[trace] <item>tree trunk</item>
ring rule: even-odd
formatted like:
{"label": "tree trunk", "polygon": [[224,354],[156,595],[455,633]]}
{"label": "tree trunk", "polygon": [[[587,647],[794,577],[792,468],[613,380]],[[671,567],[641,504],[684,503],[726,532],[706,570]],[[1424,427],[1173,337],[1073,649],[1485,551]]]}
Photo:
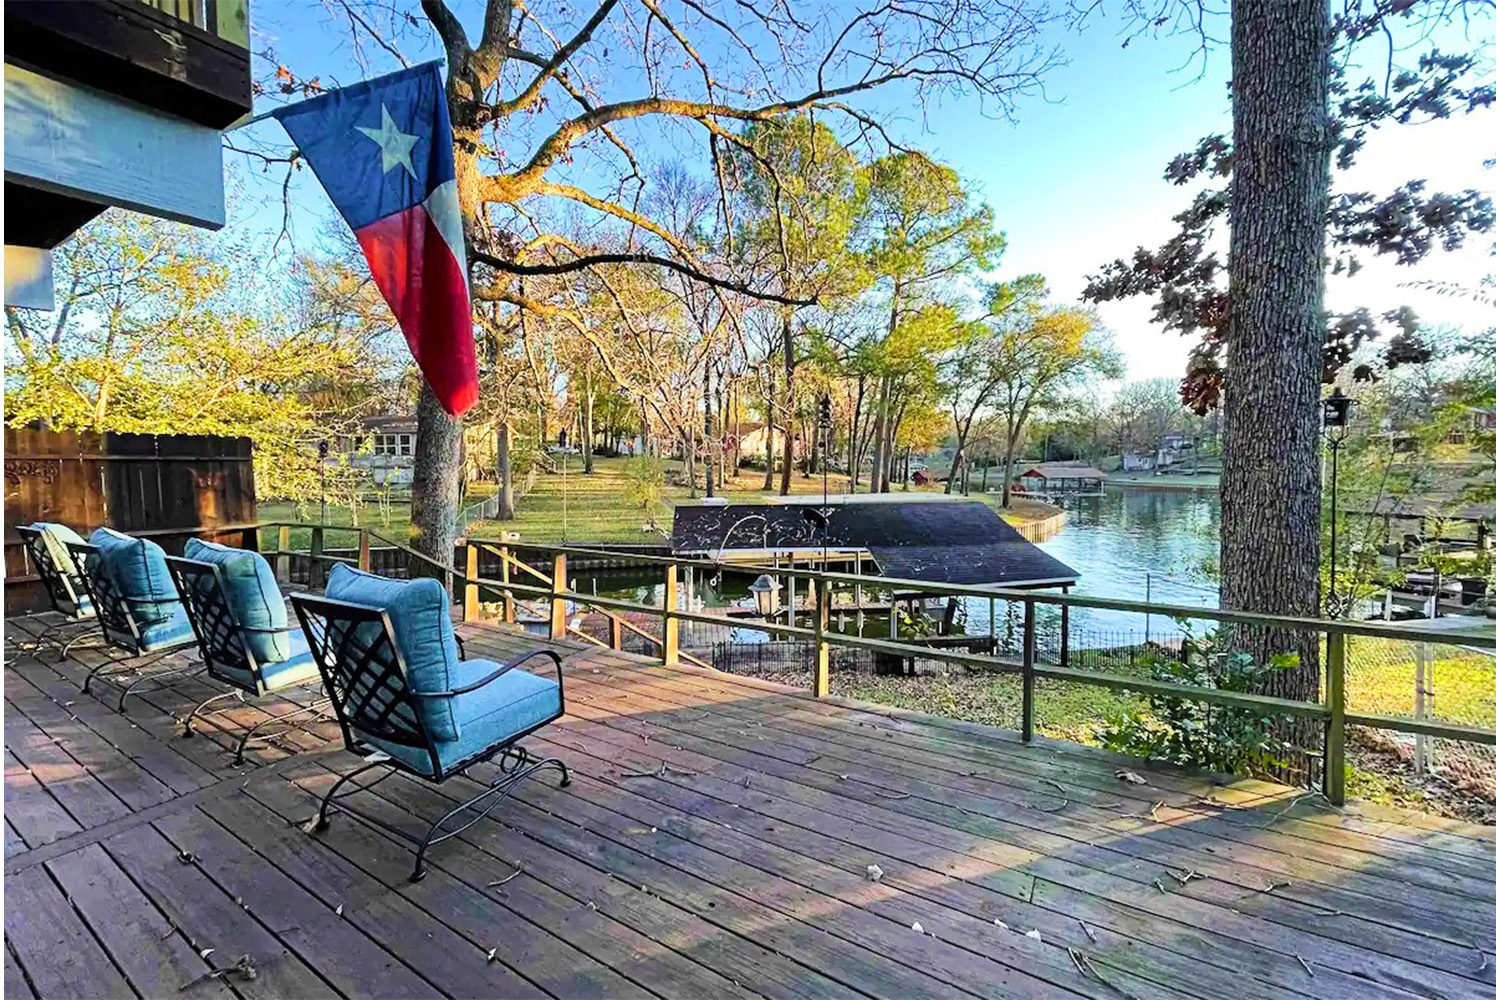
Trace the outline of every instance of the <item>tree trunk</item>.
{"label": "tree trunk", "polygon": [[704,466],[705,496],[711,498],[715,497],[714,427],[712,381],[712,373],[709,365],[705,363],[703,385],[704,415],[703,427],[704,449]]}
{"label": "tree trunk", "polygon": [[782,496],[790,495],[792,469],[794,458],[794,436],[792,432],[795,418],[795,392],[794,379],[796,362],[792,312],[789,308],[783,310],[781,334],[785,383],[783,390],[783,417],[786,428],[783,440],[781,478],[779,491]]}
{"label": "tree trunk", "polygon": [[[425,380],[419,394],[412,489],[410,539],[415,550],[449,567],[453,560],[462,472],[462,423],[444,412]],[[484,146],[479,126],[454,124],[452,131],[456,187],[466,244],[487,246],[489,233],[485,232],[478,196],[480,174],[478,158]],[[452,122],[470,122],[473,117],[456,105],[463,101],[451,86],[446,92]]]}
{"label": "tree trunk", "polygon": [[1018,434],[1010,431],[1007,435],[1004,464],[1004,479],[1002,485],[1002,496],[1001,507],[1008,509],[1011,503],[1012,487],[1014,465]]}
{"label": "tree trunk", "polygon": [[591,475],[594,471],[593,441],[594,437],[593,414],[593,391],[591,367],[586,367],[584,375],[584,394],[582,403],[580,444],[583,452],[583,472]]}
{"label": "tree trunk", "polygon": [[858,379],[856,396],[851,418],[849,437],[849,456],[847,473],[849,477],[849,493],[857,492],[860,476],[860,463],[861,453],[860,430],[865,388],[865,378],[862,374]]}
{"label": "tree trunk", "polygon": [[874,446],[869,492],[873,494],[880,493],[885,462],[886,427],[888,418],[889,392],[889,380],[882,377],[876,401],[875,426],[873,430]]}
{"label": "tree trunk", "polygon": [[498,520],[515,520],[515,506],[511,449],[512,428],[508,420],[501,423],[497,436],[497,459],[499,487],[499,505]]}
{"label": "tree trunk", "polygon": [[950,468],[950,474],[944,490],[944,494],[951,494],[953,490],[954,479],[958,474],[963,465],[966,440],[966,433],[959,433],[957,442],[952,462]]}
{"label": "tree trunk", "polygon": [[767,402],[767,410],[768,422],[765,427],[765,457],[766,469],[762,489],[767,492],[773,488],[774,464],[774,435],[776,426],[774,422],[774,402],[770,391],[768,389]]}
{"label": "tree trunk", "polygon": [[446,565],[452,563],[460,492],[462,424],[444,411],[429,386],[424,381],[418,402],[418,426],[413,467],[412,495],[411,542],[417,551]]}
{"label": "tree trunk", "polygon": [[[1330,14],[1327,0],[1285,0],[1275,3],[1236,3],[1232,19],[1233,98],[1235,162],[1230,201],[1229,303],[1224,408],[1224,443],[1221,605],[1226,608],[1309,617],[1318,616],[1320,520],[1319,403],[1322,360],[1325,226],[1329,204],[1331,124],[1327,109]],[[1266,693],[1316,701],[1319,691],[1317,633],[1238,628],[1235,643],[1261,659],[1285,650],[1299,653],[1299,666],[1278,673],[1266,684]],[[1320,746],[1316,724],[1290,723],[1277,729],[1302,746]]]}

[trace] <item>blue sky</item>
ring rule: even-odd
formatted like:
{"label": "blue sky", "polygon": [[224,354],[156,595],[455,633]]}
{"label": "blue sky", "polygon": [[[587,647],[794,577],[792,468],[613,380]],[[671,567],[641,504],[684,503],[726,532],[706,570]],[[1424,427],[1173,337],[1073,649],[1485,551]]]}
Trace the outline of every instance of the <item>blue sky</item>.
{"label": "blue sky", "polygon": [[[1228,53],[1214,48],[1203,65],[1192,60],[1194,46],[1188,38],[1138,38],[1122,49],[1116,23],[1103,19],[1082,33],[1053,33],[1069,62],[1046,77],[1047,96],[1022,100],[1012,122],[981,117],[976,100],[949,100],[919,115],[894,91],[872,103],[893,122],[892,133],[955,167],[993,207],[1009,242],[997,276],[1039,272],[1047,276],[1057,299],[1075,300],[1089,272],[1142,244],[1153,246],[1172,233],[1170,217],[1191,199],[1196,187],[1175,188],[1160,178],[1166,162],[1207,134],[1229,131]],[[1429,178],[1431,189],[1494,188],[1494,174],[1482,165],[1496,155],[1493,110],[1448,122],[1403,127],[1375,135],[1355,169],[1337,181],[1346,191],[1367,188],[1382,195],[1413,176]],[[1327,304],[1336,311],[1364,304],[1376,312],[1410,303],[1426,322],[1474,326],[1493,323],[1486,311],[1462,300],[1399,287],[1402,282],[1429,278],[1472,286],[1493,269],[1488,240],[1455,254],[1436,253],[1416,269],[1374,263],[1354,279],[1330,278]],[[259,2],[254,6],[254,46],[271,44],[296,73],[349,83],[366,75],[351,56],[346,33],[334,27],[319,4]],[[1180,377],[1188,343],[1151,325],[1148,300],[1107,304],[1100,311],[1124,353],[1129,378]],[[262,172],[243,156],[226,152],[226,165],[240,194],[241,223],[275,233],[281,224],[281,169]],[[292,185],[294,242],[298,251],[314,249],[333,211],[315,180],[303,170]],[[400,43],[413,62],[440,54],[423,27]],[[286,145],[280,126],[270,121],[246,129],[234,140]],[[682,143],[658,141],[639,150],[646,158],[676,156]],[[371,63],[369,76],[397,68],[389,58]],[[471,21],[478,7],[460,4],[459,9]]]}

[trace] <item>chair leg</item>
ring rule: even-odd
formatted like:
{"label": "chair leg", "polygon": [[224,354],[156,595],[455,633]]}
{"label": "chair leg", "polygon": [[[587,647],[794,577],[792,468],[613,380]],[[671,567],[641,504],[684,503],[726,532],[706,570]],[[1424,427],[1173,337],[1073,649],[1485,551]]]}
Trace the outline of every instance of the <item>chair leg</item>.
{"label": "chair leg", "polygon": [[[328,815],[330,806],[335,798],[339,797],[338,793],[340,788],[352,779],[364,772],[380,766],[388,766],[388,760],[382,759],[371,761],[342,776],[322,799],[316,821],[310,832],[316,834],[326,831],[329,825]],[[349,789],[351,793],[360,788]]]}
{"label": "chair leg", "polygon": [[183,721],[183,738],[190,738],[196,735],[192,725],[193,720],[199,716],[208,705],[227,698],[237,698],[243,702],[243,694],[238,688],[209,697],[198,704]]}
{"label": "chair leg", "polygon": [[85,648],[92,648],[104,645],[101,637],[91,631],[86,631],[73,637],[61,646],[58,662],[62,662],[70,656],[75,646],[83,642]]}
{"label": "chair leg", "polygon": [[290,719],[309,714],[320,714],[331,707],[331,699],[323,699],[284,714],[266,719],[246,729],[237,743],[235,754],[235,764],[242,764],[244,760],[244,753],[248,744],[273,739],[302,727],[301,723],[290,725],[285,729],[259,736],[259,731],[266,726],[286,722]]}
{"label": "chair leg", "polygon": [[[500,805],[521,782],[548,767],[555,767],[561,774],[560,787],[567,787],[571,780],[566,764],[557,758],[536,758],[523,748],[515,747],[516,765],[509,769],[502,768],[500,773],[484,790],[450,810],[431,825],[418,847],[413,872],[409,878],[412,883],[419,882],[426,877],[425,855],[430,847],[465,831],[486,817]],[[478,810],[474,816],[461,825],[451,829],[442,830],[449,820],[470,809]],[[506,759],[513,755],[507,751]],[[488,798],[488,803],[478,808]]]}
{"label": "chair leg", "polygon": [[[186,673],[199,673],[206,669],[202,663],[191,662],[182,666],[140,677],[126,685],[121,692],[117,704],[117,713],[124,714],[126,700],[140,685],[155,682],[159,682],[167,678],[174,678]],[[141,667],[147,666],[158,662],[175,650],[165,652]],[[161,685],[166,688],[171,685]]]}
{"label": "chair leg", "polygon": [[139,669],[139,667],[125,667],[121,665],[133,659],[128,657],[124,659],[114,658],[108,659],[89,669],[81,687],[82,693],[88,694],[91,690],[91,686],[96,677],[103,677],[130,669]]}

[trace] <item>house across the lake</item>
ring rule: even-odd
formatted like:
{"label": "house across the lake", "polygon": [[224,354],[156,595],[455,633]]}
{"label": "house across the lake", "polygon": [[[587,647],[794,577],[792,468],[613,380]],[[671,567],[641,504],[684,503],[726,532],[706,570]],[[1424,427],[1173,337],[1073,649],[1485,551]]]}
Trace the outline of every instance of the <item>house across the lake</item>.
{"label": "house across the lake", "polygon": [[1023,492],[1044,494],[1055,493],[1096,493],[1101,491],[1107,475],[1100,470],[1083,463],[1035,463],[1020,467],[1015,477],[1015,482]]}
{"label": "house across the lake", "polygon": [[414,416],[383,415],[362,418],[360,433],[353,435],[340,435],[333,450],[349,455],[349,464],[357,469],[368,469],[375,486],[409,486],[412,480],[418,421]]}

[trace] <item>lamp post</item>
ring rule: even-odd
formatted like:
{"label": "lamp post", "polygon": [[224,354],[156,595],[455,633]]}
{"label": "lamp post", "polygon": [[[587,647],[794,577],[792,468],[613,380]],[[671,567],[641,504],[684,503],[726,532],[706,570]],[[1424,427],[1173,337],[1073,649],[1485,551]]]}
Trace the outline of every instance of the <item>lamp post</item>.
{"label": "lamp post", "polygon": [[1338,464],[1339,450],[1347,437],[1350,412],[1357,401],[1343,394],[1342,390],[1336,387],[1322,402],[1322,423],[1330,452],[1331,465],[1330,478],[1330,514],[1329,583],[1326,601],[1326,612],[1329,618],[1335,617],[1337,610],[1336,591]]}

